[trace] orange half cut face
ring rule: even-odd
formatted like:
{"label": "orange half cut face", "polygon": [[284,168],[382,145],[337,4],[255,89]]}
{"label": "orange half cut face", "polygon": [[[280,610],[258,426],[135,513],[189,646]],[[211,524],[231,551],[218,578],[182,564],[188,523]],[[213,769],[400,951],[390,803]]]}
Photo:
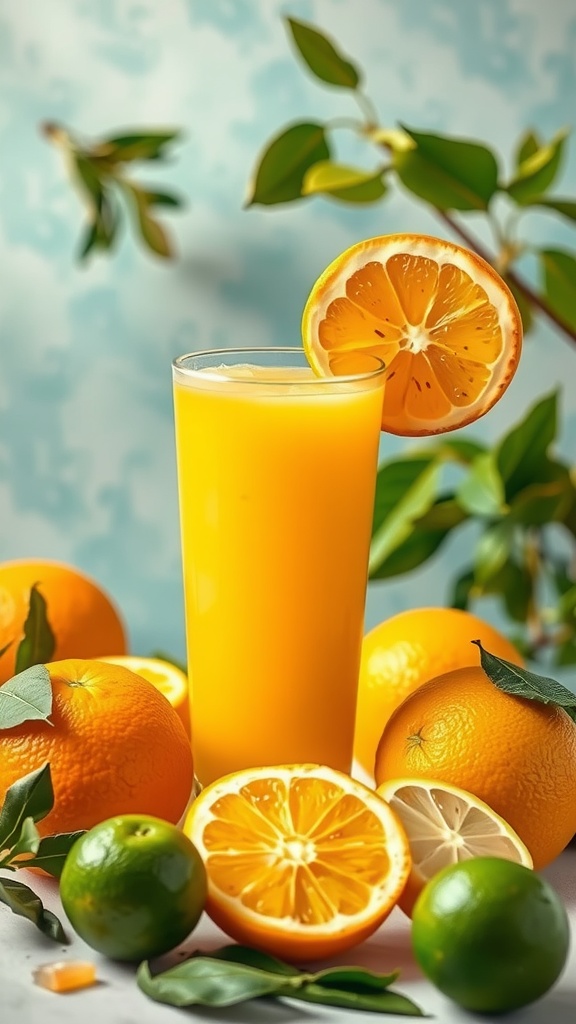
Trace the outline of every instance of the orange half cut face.
{"label": "orange half cut face", "polygon": [[305,306],[302,325],[303,343],[310,363],[320,376],[338,375],[340,367],[356,354],[376,355],[385,362],[386,372],[382,429],[400,435],[431,435],[462,427],[484,415],[504,393],[516,371],[521,351],[522,327],[520,313],[510,290],[491,265],[475,254],[448,241],[424,235],[393,235],[376,237],[352,246],[337,258],[318,279]]}
{"label": "orange half cut face", "polygon": [[297,765],[250,769],[224,777],[205,788],[191,806],[183,829],[202,855],[208,878],[207,914],[232,938],[287,959],[307,960],[327,957],[353,946],[375,931],[394,907],[410,874],[411,860],[407,837],[398,817],[378,795],[347,775],[319,765]]}

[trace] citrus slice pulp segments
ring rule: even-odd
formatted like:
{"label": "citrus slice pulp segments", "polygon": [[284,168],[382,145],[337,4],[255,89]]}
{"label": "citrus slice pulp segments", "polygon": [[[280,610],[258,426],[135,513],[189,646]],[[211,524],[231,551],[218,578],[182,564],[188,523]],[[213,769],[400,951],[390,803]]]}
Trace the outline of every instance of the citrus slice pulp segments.
{"label": "citrus slice pulp segments", "polygon": [[99,658],[98,660],[118,665],[126,668],[145,679],[149,682],[167,698],[172,706],[177,712],[188,734],[190,734],[190,720],[188,682],[187,677],[181,669],[171,663],[159,658],[130,655],[114,655]]}
{"label": "citrus slice pulp segments", "polygon": [[426,882],[448,865],[480,856],[490,856],[511,860],[531,869],[533,864],[530,852],[511,826],[485,803],[466,791],[443,782],[421,779],[392,779],[381,784],[376,791],[390,806],[402,822],[410,844],[412,864],[409,880],[399,900],[399,907],[410,916],[415,901]]}
{"label": "citrus slice pulp segments", "polygon": [[207,914],[233,939],[288,959],[306,960],[321,959],[354,946],[376,930],[395,905],[409,874],[411,862],[407,837],[394,812],[373,791],[343,773],[320,765],[295,765],[248,769],[224,777],[208,785],[191,805],[183,828],[202,856],[208,876]]}
{"label": "citrus slice pulp segments", "polygon": [[522,325],[519,310],[510,289],[490,264],[476,254],[447,240],[416,234],[395,234],[375,237],[351,246],[327,267],[313,287],[303,312],[302,337],[308,360],[318,374],[327,376],[354,371],[354,359],[362,355],[378,356],[386,365],[382,430],[401,435],[429,435],[459,428],[485,414],[504,393],[516,370],[521,351]]}

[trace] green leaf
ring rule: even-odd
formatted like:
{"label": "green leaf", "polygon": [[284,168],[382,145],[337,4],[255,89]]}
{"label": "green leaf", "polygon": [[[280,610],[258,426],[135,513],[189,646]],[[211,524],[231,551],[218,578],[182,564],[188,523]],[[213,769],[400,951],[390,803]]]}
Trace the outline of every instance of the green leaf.
{"label": "green leaf", "polygon": [[409,1016],[426,1016],[423,1012],[413,1001],[402,995],[389,989],[382,991],[350,991],[345,988],[329,988],[310,982],[292,994],[289,998],[315,1003],[371,1012]]}
{"label": "green leaf", "polygon": [[59,943],[68,943],[69,941],[60,921],[51,911],[45,909],[39,897],[27,886],[10,878],[1,878],[0,883],[0,901],[9,907],[15,914],[23,917],[34,923],[39,930],[48,937]]}
{"label": "green leaf", "polygon": [[403,127],[417,145],[416,149],[394,152],[394,165],[400,179],[407,189],[440,210],[487,210],[490,200],[497,190],[498,180],[498,168],[495,156],[490,149],[476,143],[416,131]]}
{"label": "green leaf", "polygon": [[342,55],[328,38],[310,24],[289,17],[285,19],[295,44],[299,52],[309,69],[322,81],[335,86],[354,89],[360,84],[360,74],[355,65]]}
{"label": "green leaf", "polygon": [[557,601],[557,613],[559,620],[567,623],[576,625],[576,585],[570,579],[568,588],[564,589]]}
{"label": "green leaf", "polygon": [[510,556],[513,537],[513,525],[508,520],[504,519],[493,526],[485,529],[476,546],[474,560],[475,582],[481,587],[485,587],[500,571]]}
{"label": "green leaf", "polygon": [[211,957],[245,965],[273,973],[293,977],[299,977],[302,972],[297,968],[271,955],[241,944],[232,944],[221,947],[210,953]]}
{"label": "green leaf", "polygon": [[546,483],[535,483],[525,488],[515,496],[510,505],[509,519],[525,526],[543,526],[551,522],[562,522],[573,508],[576,502],[576,492],[569,473],[567,469],[562,469],[557,479]]}
{"label": "green leaf", "polygon": [[317,973],[314,978],[314,983],[319,986],[327,988],[348,989],[355,992],[362,990],[384,992],[399,976],[399,970],[395,970],[386,974],[379,974],[364,968],[354,966],[352,967],[333,967],[325,969]]}
{"label": "green leaf", "polygon": [[564,667],[576,665],[576,637],[572,636],[560,644],[556,649],[555,653],[554,664],[559,667]]}
{"label": "green leaf", "polygon": [[437,500],[424,514],[413,522],[413,530],[403,543],[393,550],[371,575],[371,579],[383,579],[409,572],[423,564],[434,555],[451,531],[467,519],[467,515],[452,498]]}
{"label": "green leaf", "polygon": [[0,687],[0,729],[9,729],[31,720],[41,720],[47,722],[52,709],[52,689],[49,672],[44,665],[34,665],[10,679]]}
{"label": "green leaf", "polygon": [[452,596],[450,602],[451,607],[466,610],[469,606],[471,597],[473,596],[474,591],[477,587],[474,571],[470,568],[456,578],[452,586]]}
{"label": "green leaf", "polygon": [[15,672],[20,673],[32,666],[48,662],[52,659],[55,648],[55,638],[47,616],[47,607],[45,599],[38,589],[38,584],[34,584],[30,591],[28,614],[24,624],[24,636],[17,649],[15,665]]}
{"label": "green leaf", "polygon": [[469,472],[457,489],[456,496],[457,501],[461,508],[471,515],[482,517],[493,517],[502,513],[505,501],[504,484],[492,452],[479,454],[472,464]]}
{"label": "green leaf", "polygon": [[402,459],[380,465],[377,477],[373,527],[369,564],[369,574],[374,577],[386,558],[409,537],[413,529],[413,523],[428,511],[435,499],[439,474],[439,466],[436,460],[429,458]]}
{"label": "green leaf", "polygon": [[226,1007],[266,995],[275,995],[282,991],[286,979],[275,974],[238,963],[228,962],[213,957],[195,956],[161,973],[152,976],[147,962],[140,964],[137,973],[137,984],[144,993],[156,1001],[179,1007],[195,1005]]}
{"label": "green leaf", "polygon": [[164,258],[169,258],[173,257],[173,250],[168,237],[162,225],[150,214],[147,197],[147,193],[143,191],[132,183],[124,181],[123,187],[131,202],[131,207],[135,215],[136,224],[142,239],[151,251]]}
{"label": "green leaf", "polygon": [[549,249],[540,251],[539,255],[544,281],[544,288],[547,301],[560,320],[573,330],[576,330],[576,260],[572,254],[566,251]]}
{"label": "green leaf", "polygon": [[552,678],[539,675],[489,653],[482,646],[481,641],[472,641],[480,648],[481,665],[484,671],[491,681],[500,689],[509,694],[526,699],[535,700],[545,704],[552,704],[565,710],[574,721],[576,721],[576,695]]}
{"label": "green leaf", "polygon": [[78,259],[82,262],[92,250],[101,250],[105,251],[111,249],[116,241],[121,221],[118,204],[114,201],[109,191],[102,191],[97,208],[94,212],[84,232],[78,251]]}
{"label": "green leaf", "polygon": [[369,203],[379,200],[386,192],[386,186],[382,177],[382,172],[367,172],[326,160],[317,163],[307,170],[303,180],[302,195],[323,194],[342,201],[354,203]]}
{"label": "green leaf", "polygon": [[19,779],[8,788],[0,813],[0,850],[10,849],[17,840],[24,821],[29,817],[35,822],[42,820],[52,809],[54,802],[54,797],[49,764],[45,764],[40,768]]}
{"label": "green leaf", "polygon": [[536,134],[529,129],[520,139],[514,157],[514,162],[517,169],[519,169],[523,163],[535,154],[541,148],[542,144]]}
{"label": "green leaf", "polygon": [[532,306],[525,294],[517,285],[515,280],[511,278],[509,274],[505,272],[501,275],[510,289],[516,302],[521,315],[523,331],[524,335],[527,335],[533,327],[534,319]]}
{"label": "green leaf", "polygon": [[97,213],[100,208],[101,199],[104,191],[102,182],[99,174],[92,161],[79,153],[75,153],[73,157],[72,165],[72,171],[78,184],[79,184],[90,209]]}
{"label": "green leaf", "polygon": [[487,447],[479,442],[455,436],[451,438],[444,437],[434,445],[433,450],[437,458],[447,461],[453,461],[467,465],[473,463],[478,456],[487,452]]}
{"label": "green leaf", "polygon": [[84,830],[70,833],[61,833],[40,838],[38,846],[34,856],[20,866],[25,867],[36,867],[40,868],[54,877],[59,878],[61,874],[67,854],[77,839],[84,835]]}
{"label": "green leaf", "polygon": [[557,409],[558,395],[555,391],[538,400],[528,412],[524,419],[515,425],[500,441],[495,452],[497,467],[505,485],[506,497],[509,502],[521,490],[534,481],[535,469],[544,463],[549,446],[556,437],[557,429]]}
{"label": "green leaf", "polygon": [[516,176],[504,190],[520,205],[529,205],[545,193],[557,177],[561,165],[567,133],[564,129],[548,144],[541,146],[521,161]]}
{"label": "green leaf", "polygon": [[436,530],[449,531],[465,522],[468,518],[468,514],[456,500],[453,494],[441,497],[420,517],[414,523],[416,530]]}
{"label": "green leaf", "polygon": [[39,848],[40,838],[32,817],[26,817],[22,823],[19,837],[16,843],[11,847],[9,856],[6,860],[5,865],[15,866],[13,861],[23,854],[35,854]]}
{"label": "green leaf", "polygon": [[330,152],[323,125],[311,122],[293,124],[274,138],[262,154],[246,205],[250,206],[255,204],[272,205],[292,201],[301,197],[304,177],[308,169],[315,164],[330,158]]}
{"label": "green leaf", "polygon": [[383,976],[358,967],[338,967],[310,974],[258,951],[242,946],[226,946],[208,956],[198,953],[191,958],[152,977],[148,963],[141,963],[137,973],[137,984],[146,994],[157,1001],[176,1006],[204,1005],[209,1006],[229,1006],[264,996],[284,997],[323,1004],[389,1013],[421,1016],[422,1012],[415,1004],[401,995],[388,990],[388,985],[398,977],[398,971]]}
{"label": "green leaf", "polygon": [[494,592],[494,583],[497,582],[509,618],[525,626],[533,595],[533,580],[526,566],[520,565],[510,557],[502,568],[496,580],[491,583],[490,592]]}
{"label": "green leaf", "polygon": [[434,555],[448,535],[448,530],[423,530],[419,528],[415,528],[413,533],[401,543],[375,568],[370,570],[369,576],[370,580],[383,580],[412,571],[422,565]]}
{"label": "green leaf", "polygon": [[156,160],[164,157],[164,150],[167,145],[179,138],[181,133],[177,130],[169,130],[160,132],[132,133],[110,137],[101,141],[91,150],[91,154],[98,159],[104,159],[110,163],[127,162],[141,160]]}
{"label": "green leaf", "polygon": [[576,201],[559,198],[540,198],[534,204],[548,209],[558,213],[564,217],[571,221],[576,221]]}
{"label": "green leaf", "polygon": [[142,190],[148,205],[155,205],[173,208],[180,208],[183,204],[182,198],[173,194],[159,191],[154,191]]}

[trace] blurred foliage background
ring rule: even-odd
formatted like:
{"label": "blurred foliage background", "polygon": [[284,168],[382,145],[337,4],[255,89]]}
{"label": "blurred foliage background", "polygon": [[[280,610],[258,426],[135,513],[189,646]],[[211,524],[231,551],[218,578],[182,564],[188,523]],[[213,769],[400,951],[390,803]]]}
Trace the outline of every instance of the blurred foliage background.
{"label": "blurred foliage background", "polygon": [[[432,5],[364,0],[362,20],[331,0],[254,9],[173,1],[164,14],[117,0],[105,22],[70,0],[67,19],[52,28],[17,101],[29,120],[23,157],[31,181],[29,131],[38,129],[58,149],[76,193],[64,196],[62,169],[43,146],[37,205],[57,233],[56,248],[17,234],[30,217],[29,197],[15,232],[9,158],[3,171],[6,257],[24,245],[16,292],[42,275],[32,256],[55,267],[62,308],[40,310],[24,346],[38,361],[27,374],[18,358],[11,361],[16,394],[5,405],[3,425],[25,439],[0,465],[9,506],[2,556],[58,553],[95,573],[116,592],[130,620],[137,648],[153,624],[158,646],[182,651],[167,363],[180,350],[238,343],[282,343],[287,327],[294,342],[305,292],[332,256],[359,238],[396,229],[449,236],[487,257],[507,280],[521,308],[527,338],[522,367],[504,402],[486,419],[460,433],[416,444],[383,437],[371,559],[367,624],[410,604],[453,603],[496,619],[531,658],[568,666],[576,663],[576,477],[573,462],[575,400],[569,382],[576,341],[575,175],[566,100],[575,72],[570,56],[576,20],[566,0],[554,0],[546,18],[533,0],[519,8],[513,0],[479,11],[451,0]],[[101,438],[74,434],[75,417],[89,400],[101,410],[90,417]],[[17,73],[19,37],[27,38],[22,14],[12,13],[13,43],[5,77]],[[30,329],[29,317],[3,317],[2,345]],[[58,26],[76,47],[75,61],[56,68]],[[47,394],[54,419],[43,448],[39,435]],[[112,438],[120,439],[112,480],[103,463]],[[109,71],[95,100],[94,67]],[[100,372],[95,380],[86,375],[100,346]],[[160,418],[163,427],[152,454],[147,446]],[[124,419],[135,413],[139,444]],[[137,250],[161,260],[143,267]],[[130,74],[141,87],[121,87]],[[48,484],[48,500],[40,501],[41,483]],[[22,480],[29,468],[36,489]],[[183,40],[193,44],[189,62]]]}

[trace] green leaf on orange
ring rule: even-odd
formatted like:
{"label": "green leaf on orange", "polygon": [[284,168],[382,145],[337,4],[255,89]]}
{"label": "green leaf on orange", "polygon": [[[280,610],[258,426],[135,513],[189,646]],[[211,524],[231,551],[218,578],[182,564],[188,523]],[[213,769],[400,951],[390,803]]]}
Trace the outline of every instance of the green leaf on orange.
{"label": "green leaf on orange", "polygon": [[482,645],[480,640],[474,640],[480,651],[481,666],[488,677],[498,688],[511,695],[537,701],[546,704],[552,704],[563,709],[576,723],[576,695],[554,679],[540,675],[498,657],[485,650]]}
{"label": "green leaf on orange", "polygon": [[31,667],[19,673],[0,686],[0,729],[10,729],[30,720],[41,720],[51,724],[48,719],[52,709],[52,690],[49,671],[44,665],[32,665]]}

